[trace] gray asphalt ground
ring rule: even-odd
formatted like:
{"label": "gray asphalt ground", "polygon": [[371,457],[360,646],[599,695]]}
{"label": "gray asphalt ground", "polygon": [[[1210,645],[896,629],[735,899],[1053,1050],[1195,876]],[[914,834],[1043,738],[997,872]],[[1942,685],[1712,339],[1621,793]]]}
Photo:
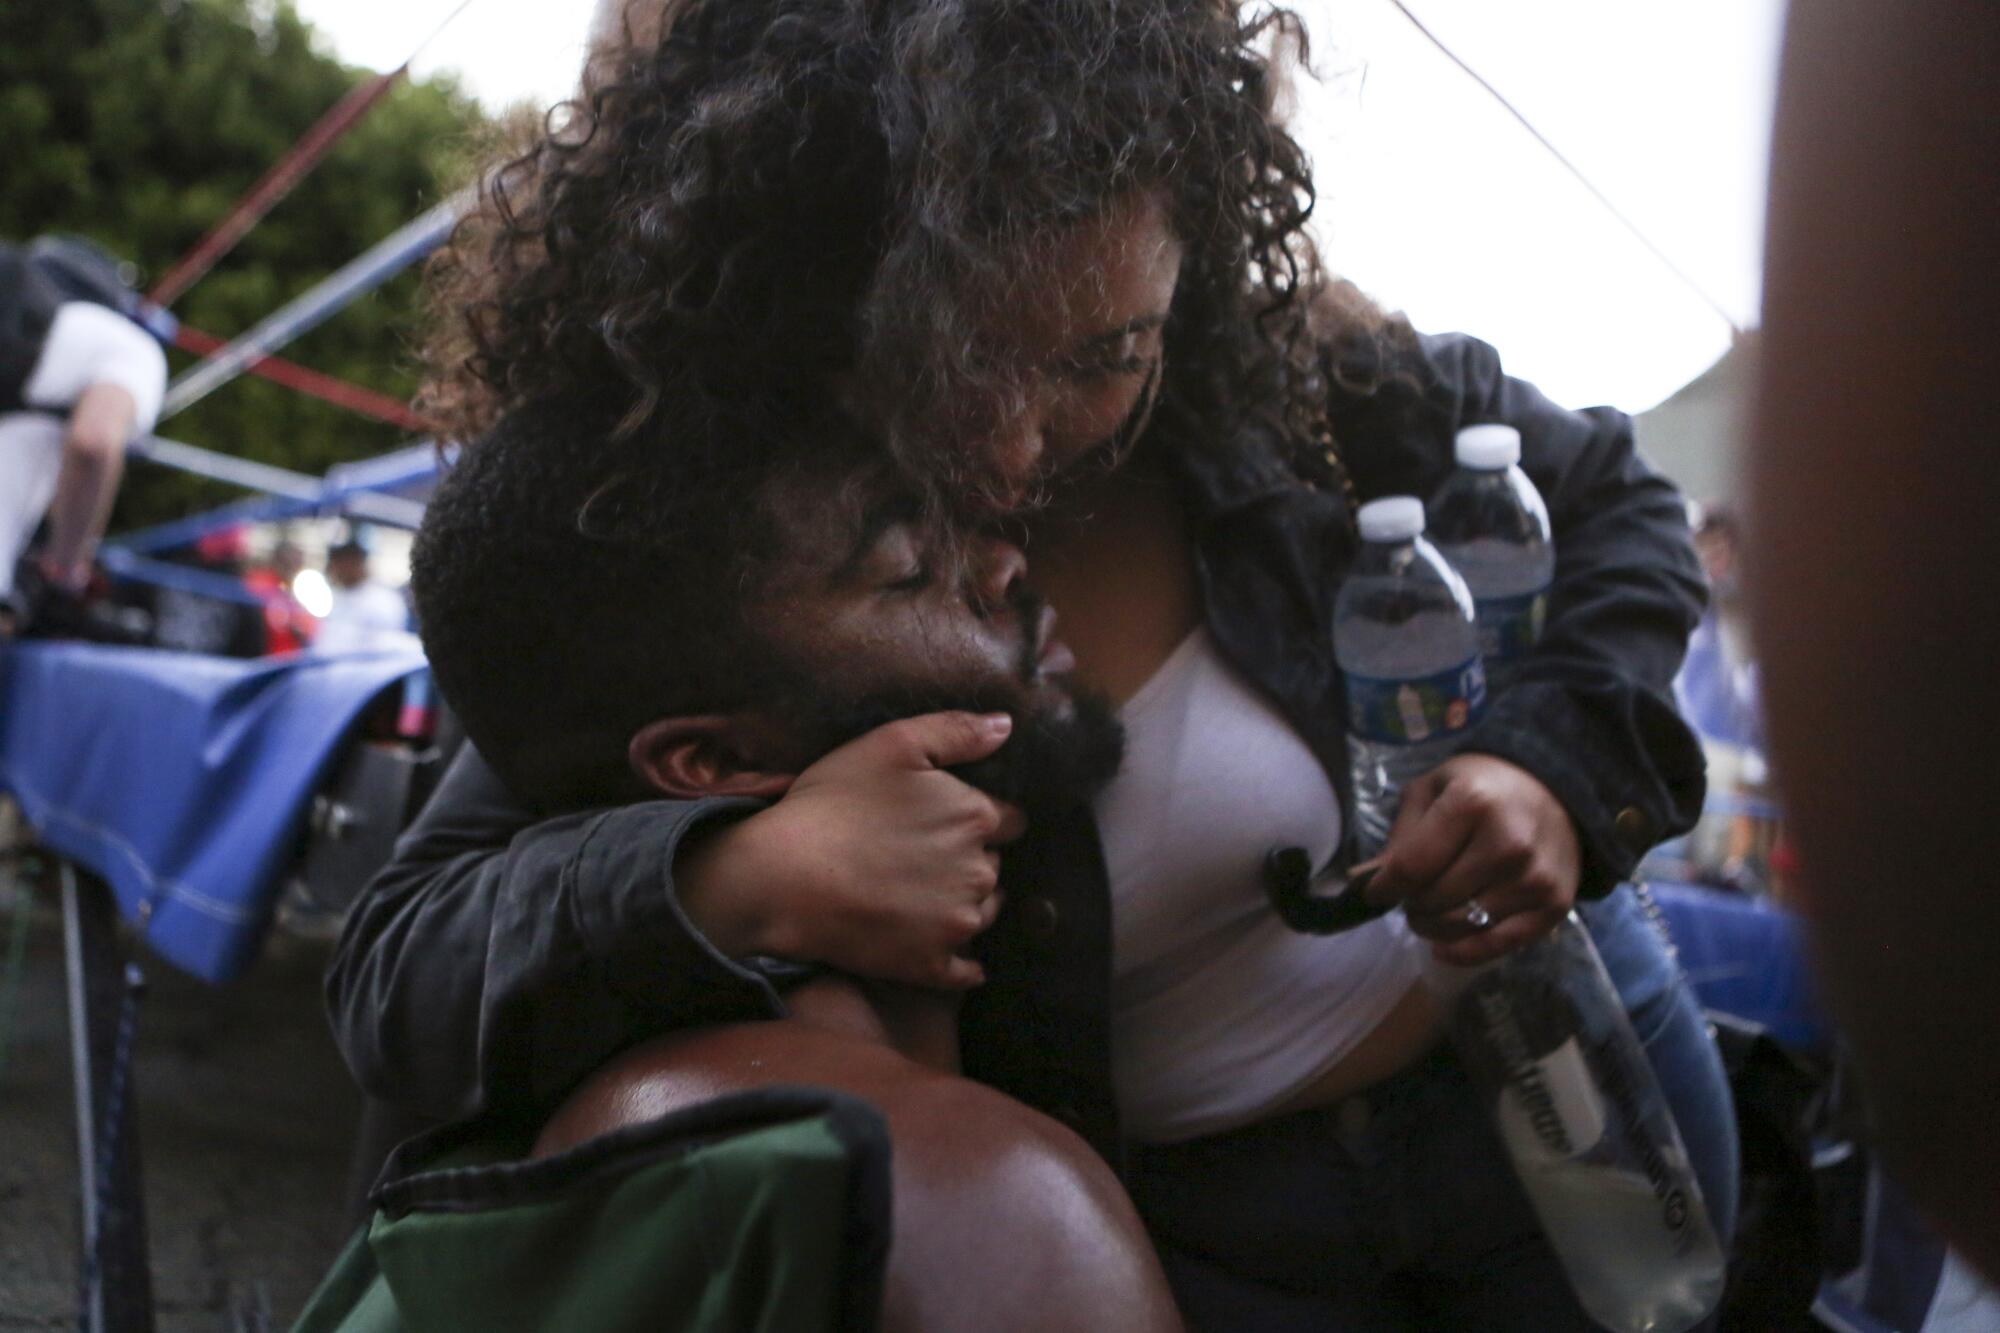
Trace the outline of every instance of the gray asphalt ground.
{"label": "gray asphalt ground", "polygon": [[[318,984],[329,947],[276,933],[247,975],[224,988],[209,987],[155,960],[144,960],[150,984],[139,1018],[134,1072],[159,1333],[238,1333],[289,1326],[341,1245],[345,1179],[360,1100],[335,1052],[322,1015]],[[60,925],[52,894],[36,896],[25,963],[5,1026],[6,1058],[0,1073],[0,1330],[76,1328],[78,1233],[74,1135]],[[14,889],[0,881],[0,942],[12,930]]]}

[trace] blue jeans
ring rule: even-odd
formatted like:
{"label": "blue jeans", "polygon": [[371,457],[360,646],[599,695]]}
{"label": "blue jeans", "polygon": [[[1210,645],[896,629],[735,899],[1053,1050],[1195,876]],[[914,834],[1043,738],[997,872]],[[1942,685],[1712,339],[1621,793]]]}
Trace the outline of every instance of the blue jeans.
{"label": "blue jeans", "polygon": [[[1400,1073],[1342,1102],[1185,1143],[1135,1148],[1128,1180],[1191,1329],[1235,1333],[1555,1333],[1596,1329],[1575,1300],[1479,1100],[1446,1042]],[[1733,1226],[1738,1164],[1734,1115],[1720,1059],[1690,990],[1629,888],[1580,909],[1672,1106],[1713,1220],[1726,1245]]]}

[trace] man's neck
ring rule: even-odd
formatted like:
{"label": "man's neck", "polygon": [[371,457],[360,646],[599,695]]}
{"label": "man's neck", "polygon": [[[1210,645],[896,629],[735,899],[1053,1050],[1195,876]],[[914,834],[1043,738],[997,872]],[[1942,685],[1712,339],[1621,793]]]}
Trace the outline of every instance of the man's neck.
{"label": "man's neck", "polygon": [[788,993],[787,1002],[794,1020],[816,1027],[888,1046],[914,1062],[944,1073],[956,1074],[960,1071],[957,1025],[958,996],[949,993],[884,982],[868,981],[832,974],[803,985]]}

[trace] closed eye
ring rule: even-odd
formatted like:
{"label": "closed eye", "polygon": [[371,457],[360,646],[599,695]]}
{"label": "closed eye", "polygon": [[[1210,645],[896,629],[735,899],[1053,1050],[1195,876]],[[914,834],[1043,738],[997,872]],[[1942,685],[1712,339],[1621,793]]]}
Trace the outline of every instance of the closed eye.
{"label": "closed eye", "polygon": [[893,593],[912,593],[921,591],[930,586],[934,579],[934,571],[927,565],[921,565],[909,574],[882,585],[882,591]]}
{"label": "closed eye", "polygon": [[1165,321],[1164,313],[1140,317],[1086,340],[1058,363],[1059,372],[1076,379],[1102,379],[1125,375],[1135,375],[1147,372],[1157,358],[1154,347]]}
{"label": "closed eye", "polygon": [[1064,368],[1066,375],[1074,381],[1097,382],[1114,378],[1138,375],[1151,369],[1154,358],[1145,355],[1135,354],[1130,356],[1109,359],[1072,362]]}

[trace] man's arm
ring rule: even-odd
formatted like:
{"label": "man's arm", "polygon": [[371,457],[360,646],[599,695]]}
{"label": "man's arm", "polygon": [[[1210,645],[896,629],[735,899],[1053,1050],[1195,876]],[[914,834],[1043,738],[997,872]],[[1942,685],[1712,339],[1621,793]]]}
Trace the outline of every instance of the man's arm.
{"label": "man's arm", "polygon": [[2000,96],[1992,77],[2000,14],[1989,0],[1820,0],[1791,9],[1773,154],[1763,353],[1750,469],[1753,501],[1748,568],[1776,768],[1801,858],[1805,903],[1827,996],[1862,1066],[1885,1151],[1911,1193],[1988,1278],[2000,1280],[2000,1147],[1991,1125],[2000,1083],[2000,896],[1994,884],[2000,852],[2000,698],[1992,676],[2000,645],[1992,578],[2000,560],[2000,472],[1994,465],[1994,344],[2000,321],[1994,190],[2000,175]]}
{"label": "man's arm", "polygon": [[132,394],[120,385],[100,382],[85,389],[68,416],[55,490],[47,516],[50,538],[43,559],[46,574],[62,587],[77,588],[88,578],[90,562],[107,523],[123,472],[125,449],[135,430],[137,408]]}
{"label": "man's arm", "polygon": [[327,977],[327,1002],[337,1041],[355,1077],[372,1096],[444,1119],[494,1107],[547,1107],[580,1077],[639,1036],[697,1022],[764,1017],[783,1011],[772,988],[757,973],[717,953],[687,921],[674,895],[673,856],[687,836],[755,806],[738,801],[658,802],[537,821],[467,745],[387,865],[355,903]]}
{"label": "man's arm", "polygon": [[21,388],[22,401],[38,409],[65,413],[66,423],[56,486],[47,515],[52,537],[41,563],[56,583],[73,589],[84,581],[122,476],[125,449],[135,434],[151,429],[157,418],[166,384],[168,366],[160,345],[138,325],[112,310],[87,302],[69,300],[55,310],[33,370]]}

